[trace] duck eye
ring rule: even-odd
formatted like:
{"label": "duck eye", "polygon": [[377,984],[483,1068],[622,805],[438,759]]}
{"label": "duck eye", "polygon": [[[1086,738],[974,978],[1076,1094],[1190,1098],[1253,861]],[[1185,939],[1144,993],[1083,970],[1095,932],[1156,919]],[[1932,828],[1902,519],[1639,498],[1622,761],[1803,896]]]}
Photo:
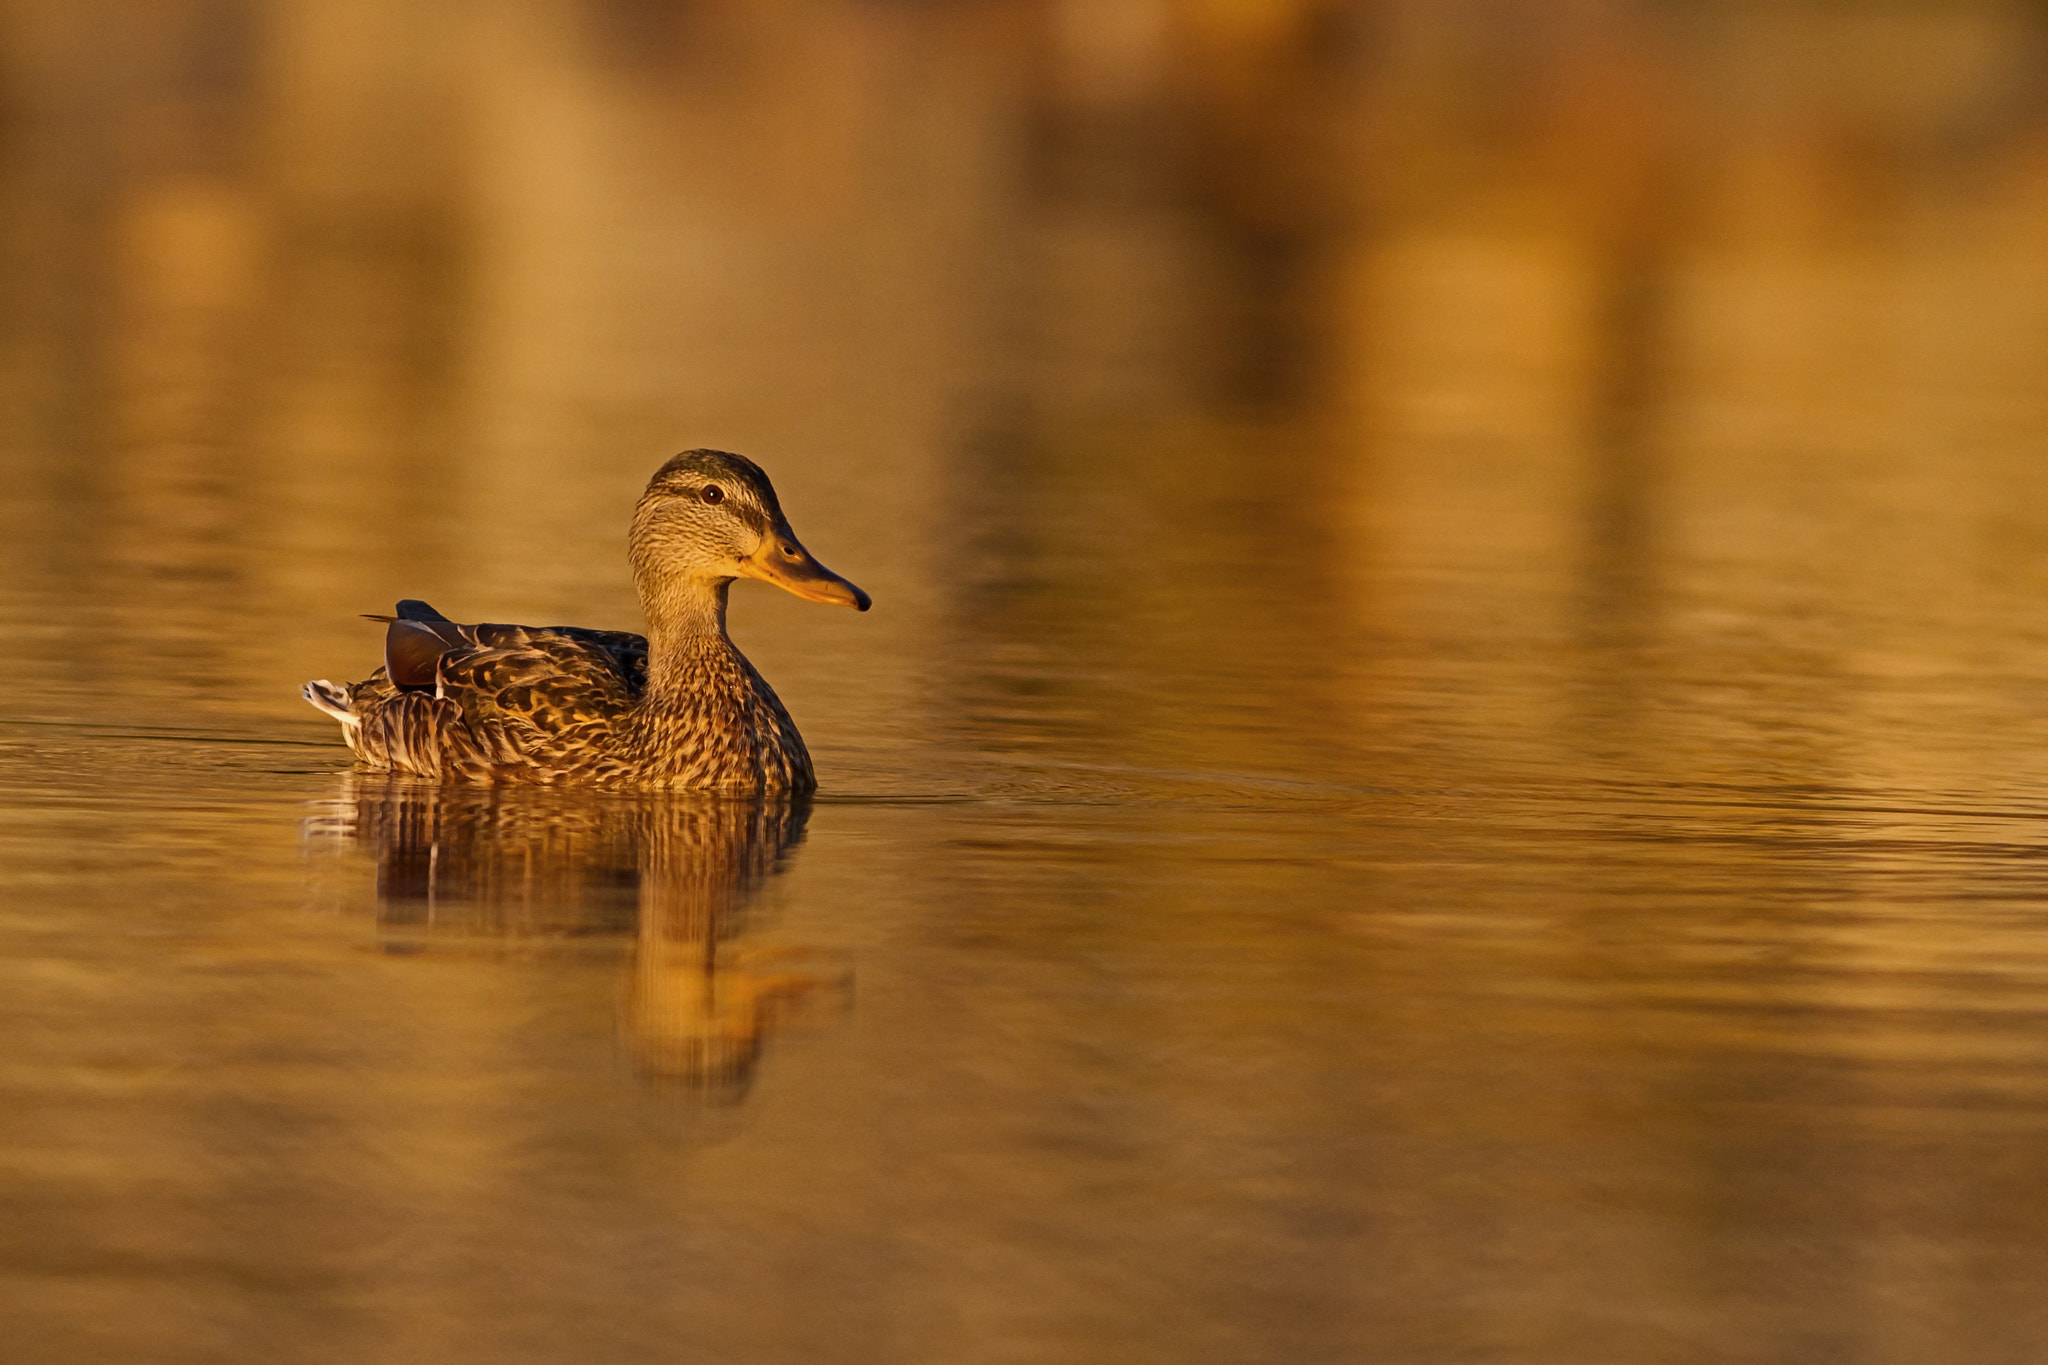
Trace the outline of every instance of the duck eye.
{"label": "duck eye", "polygon": [[717,504],[723,501],[725,496],[723,489],[715,484],[707,484],[701,489],[700,496],[706,504]]}

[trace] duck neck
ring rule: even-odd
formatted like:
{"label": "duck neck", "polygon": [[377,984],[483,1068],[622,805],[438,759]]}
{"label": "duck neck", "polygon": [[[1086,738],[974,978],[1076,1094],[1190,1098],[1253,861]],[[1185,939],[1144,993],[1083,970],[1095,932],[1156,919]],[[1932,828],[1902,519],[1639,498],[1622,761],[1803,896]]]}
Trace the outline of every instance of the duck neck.
{"label": "duck neck", "polygon": [[707,653],[731,648],[726,628],[727,597],[731,579],[695,579],[669,582],[650,592],[643,584],[642,607],[648,621],[648,695],[654,699],[673,699],[690,691],[701,671],[691,665]]}

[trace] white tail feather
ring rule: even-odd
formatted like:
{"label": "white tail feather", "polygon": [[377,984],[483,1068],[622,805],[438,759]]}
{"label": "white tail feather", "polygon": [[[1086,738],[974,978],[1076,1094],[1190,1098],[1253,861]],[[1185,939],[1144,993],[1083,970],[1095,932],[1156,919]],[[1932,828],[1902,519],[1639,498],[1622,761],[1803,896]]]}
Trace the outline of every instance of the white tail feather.
{"label": "white tail feather", "polygon": [[359,721],[352,711],[348,688],[326,680],[315,680],[304,684],[301,695],[313,706],[349,727],[358,725]]}

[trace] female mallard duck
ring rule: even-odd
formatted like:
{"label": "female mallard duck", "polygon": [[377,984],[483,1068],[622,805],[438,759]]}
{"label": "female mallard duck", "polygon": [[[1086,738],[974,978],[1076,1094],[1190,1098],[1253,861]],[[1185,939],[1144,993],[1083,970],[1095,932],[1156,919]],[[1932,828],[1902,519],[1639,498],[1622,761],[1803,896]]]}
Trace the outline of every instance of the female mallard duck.
{"label": "female mallard duck", "polygon": [[693,450],[673,457],[656,473],[637,506],[629,537],[629,556],[649,635],[581,628],[455,624],[423,602],[407,599],[388,620],[384,667],[365,682],[344,686],[320,679],[304,686],[306,700],[341,722],[345,739],[365,768],[471,781],[585,782],[741,793],[809,793],[816,781],[805,745],[777,696],[728,638],[725,624],[728,590],[735,576],[757,577],[811,601],[869,609],[868,594],[821,566],[796,540],[765,472],[744,457],[719,451]]}

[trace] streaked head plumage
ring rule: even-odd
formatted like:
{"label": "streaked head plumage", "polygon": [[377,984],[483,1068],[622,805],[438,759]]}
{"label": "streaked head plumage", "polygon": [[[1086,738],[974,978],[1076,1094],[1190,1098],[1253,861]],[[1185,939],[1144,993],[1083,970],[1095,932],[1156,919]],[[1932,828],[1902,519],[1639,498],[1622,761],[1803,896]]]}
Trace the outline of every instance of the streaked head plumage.
{"label": "streaked head plumage", "polygon": [[730,452],[696,448],[673,456],[653,475],[636,509],[629,547],[644,596],[664,582],[678,579],[720,582],[743,576],[764,580],[811,601],[868,609],[868,595],[818,563],[793,535],[768,475],[751,460]]}

